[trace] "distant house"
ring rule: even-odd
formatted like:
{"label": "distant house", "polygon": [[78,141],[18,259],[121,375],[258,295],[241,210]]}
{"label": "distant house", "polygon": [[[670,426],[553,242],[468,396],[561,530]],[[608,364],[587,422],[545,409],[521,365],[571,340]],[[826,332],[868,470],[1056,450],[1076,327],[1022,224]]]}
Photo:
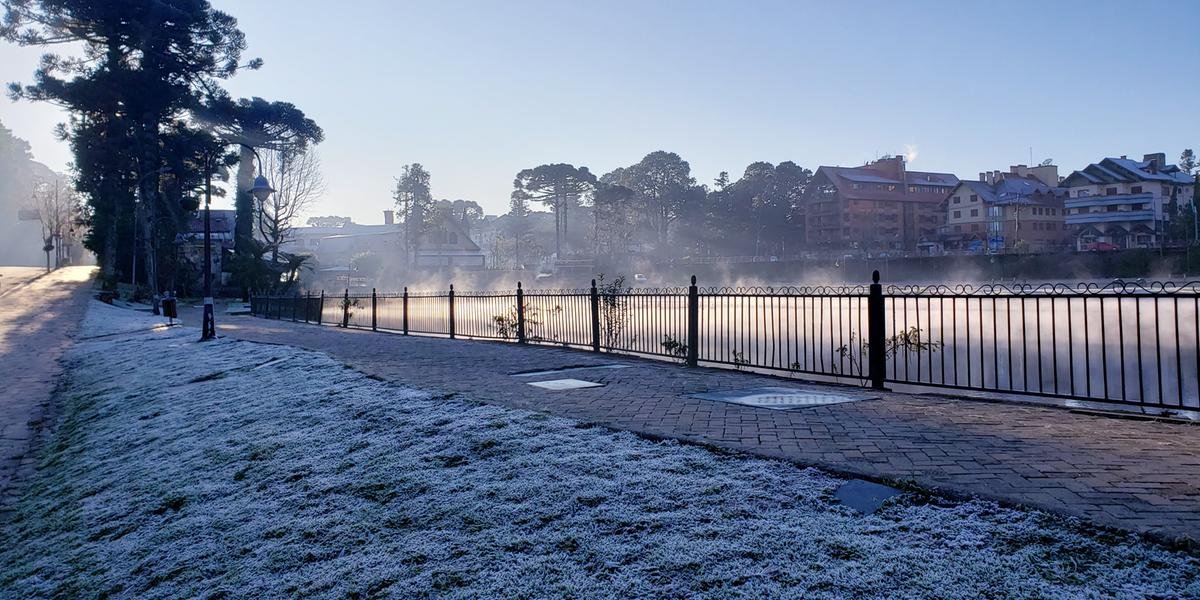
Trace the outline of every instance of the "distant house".
{"label": "distant house", "polygon": [[1067,224],[1071,229],[1077,251],[1158,247],[1162,242],[1162,233],[1170,216],[1166,208],[1173,198],[1180,205],[1191,204],[1193,196],[1193,177],[1175,165],[1167,164],[1164,153],[1145,154],[1141,161],[1126,158],[1106,158],[1066,177],[1062,185],[1070,193],[1065,202]]}
{"label": "distant house", "polygon": [[1015,165],[1007,172],[994,171],[981,173],[978,181],[963,180],[957,185],[945,202],[946,224],[942,231],[945,248],[970,252],[993,252],[1014,251],[1045,252],[1061,249],[1068,245],[1070,236],[1064,221],[1063,202],[1067,192],[1058,186],[1057,166],[1045,165],[1031,168],[1025,165]]}
{"label": "distant house", "polygon": [[857,248],[864,250],[913,251],[922,241],[935,239],[943,218],[942,203],[960,181],[954,174],[906,170],[904,156],[883,158],[859,167],[842,167],[820,166],[814,176],[814,191],[805,206],[806,243],[813,246],[842,249]]}
{"label": "distant house", "polygon": [[[283,251],[312,253],[323,271],[348,266],[355,255],[366,252],[378,253],[392,264],[405,265],[406,244],[404,226],[395,222],[393,210],[384,211],[384,223],[369,225],[345,223],[335,227],[298,227],[293,230],[292,240],[283,246]],[[485,253],[472,240],[458,221],[446,215],[439,215],[420,237],[415,250],[415,265],[419,268],[446,268],[481,269],[485,267]]]}
{"label": "distant house", "polygon": [[445,268],[482,269],[486,268],[486,256],[478,244],[472,241],[462,223],[447,215],[442,215],[420,236],[416,251],[415,263],[418,268]]}
{"label": "distant house", "polygon": [[[235,234],[236,211],[224,209],[210,209],[210,237],[212,245],[212,270],[217,284],[222,286],[228,278],[223,272],[225,254],[234,252],[235,242]],[[186,234],[187,242],[184,247],[185,256],[187,260],[197,266],[197,272],[203,274],[204,222],[204,210],[198,210],[189,217]]]}

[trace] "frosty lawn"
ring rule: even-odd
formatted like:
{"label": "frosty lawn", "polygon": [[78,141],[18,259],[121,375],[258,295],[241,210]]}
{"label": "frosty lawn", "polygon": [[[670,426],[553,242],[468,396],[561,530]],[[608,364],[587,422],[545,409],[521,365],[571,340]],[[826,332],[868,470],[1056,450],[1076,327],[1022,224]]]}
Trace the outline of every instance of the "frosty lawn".
{"label": "frosty lawn", "polygon": [[987,502],[949,503],[909,494],[890,502],[875,515],[861,516],[832,499],[839,480],[814,469],[643,439],[540,414],[438,397],[368,378],[319,354],[286,347],[224,340],[198,345],[196,329],[149,329],[149,318],[95,303],[85,326],[86,339],[71,353],[72,373],[62,397],[64,421],[44,454],[42,467],[0,536],[0,596],[254,597],[302,594],[497,597],[694,596],[921,597],[1124,597],[1200,595],[1200,564],[1195,557],[1087,528],[1042,513],[1001,508]]}

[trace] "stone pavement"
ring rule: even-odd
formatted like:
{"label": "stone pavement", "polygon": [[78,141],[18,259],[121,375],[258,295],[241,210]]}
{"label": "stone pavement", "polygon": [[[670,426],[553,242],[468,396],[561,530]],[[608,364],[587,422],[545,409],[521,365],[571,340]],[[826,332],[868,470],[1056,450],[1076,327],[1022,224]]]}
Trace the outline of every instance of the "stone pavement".
{"label": "stone pavement", "polygon": [[51,397],[61,372],[59,360],[81,322],[91,290],[92,267],[67,267],[35,279],[15,289],[10,288],[0,298],[0,507],[8,506],[11,481],[33,468],[28,452],[39,431],[50,422]]}
{"label": "stone pavement", "polygon": [[[693,368],[664,362],[550,347],[398,335],[242,317],[218,319],[220,335],[320,350],[370,375],[437,392],[461,394],[468,399],[535,410],[651,435],[683,439],[814,465],[833,471],[892,481],[909,481],[927,489],[955,495],[971,495],[1032,506],[1169,539],[1200,540],[1200,426],[1080,414],[1058,408],[1021,404],[962,400],[940,396],[882,393],[877,399],[782,411],[691,398],[689,394],[763,386],[797,386],[796,380],[719,369]],[[526,371],[616,362],[632,366],[623,369],[578,371],[541,379],[574,377],[604,383],[603,387],[565,391],[538,389],[511,375]]]}

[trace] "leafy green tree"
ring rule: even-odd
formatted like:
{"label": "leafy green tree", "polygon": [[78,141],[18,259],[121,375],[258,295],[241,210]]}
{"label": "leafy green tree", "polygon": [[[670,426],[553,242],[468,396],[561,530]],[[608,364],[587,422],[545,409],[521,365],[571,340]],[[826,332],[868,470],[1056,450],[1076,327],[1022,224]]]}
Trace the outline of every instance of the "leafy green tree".
{"label": "leafy green tree", "polygon": [[[157,230],[161,221],[169,222],[176,209],[161,191],[169,143],[165,140],[185,117],[221,87],[217,83],[243,68],[258,68],[262,61],[240,62],[246,41],[234,18],[201,0],[127,0],[120,2],[97,2],[89,0],[7,0],[0,37],[24,46],[45,46],[65,44],[82,49],[82,56],[46,55],[31,85],[11,84],[10,93],[14,98],[53,103],[67,110],[71,120],[60,128],[61,135],[72,142],[81,190],[88,199],[96,231],[106,238],[100,260],[107,276],[114,270],[109,244],[132,244],[118,226],[132,207],[137,228],[142,229],[148,279],[156,289],[160,283],[156,266],[160,239],[174,233]],[[127,200],[130,186],[139,202],[133,207]],[[102,140],[99,150],[79,143]],[[88,240],[95,250],[95,235]]]}
{"label": "leafy green tree", "polygon": [[468,200],[459,199],[451,201],[444,199],[435,202],[433,206],[433,214],[445,219],[460,223],[469,236],[473,235],[479,223],[484,218],[484,212],[481,206],[476,202]]}
{"label": "leafy green tree", "polygon": [[420,237],[428,229],[429,221],[432,216],[433,203],[430,174],[419,162],[402,166],[402,174],[397,180],[393,196],[404,232],[404,242],[406,253],[406,262],[409,267],[415,266],[416,251]]}
{"label": "leafy green tree", "polygon": [[384,265],[384,260],[382,256],[375,252],[366,251],[356,254],[351,258],[350,265],[351,269],[357,273],[363,276],[374,279],[382,272]]}
{"label": "leafy green tree", "polygon": [[625,254],[635,239],[639,225],[637,197],[637,193],[621,184],[597,183],[593,199],[594,232],[595,252],[598,257],[602,257],[611,262],[619,259],[621,255]]}
{"label": "leafy green tree", "polygon": [[[254,198],[250,193],[255,175],[255,150],[271,151],[288,156],[303,156],[310,145],[320,143],[324,138],[323,130],[301,110],[290,102],[270,101],[257,97],[234,100],[222,92],[213,96],[206,106],[198,112],[198,118],[215,129],[220,137],[228,143],[238,145],[240,154],[236,178],[235,210],[236,214],[235,251],[240,254],[250,253],[255,247],[248,242],[254,238],[256,206]],[[261,248],[265,251],[278,251],[269,243]],[[265,158],[260,151],[259,158]]]}
{"label": "leafy green tree", "polygon": [[331,215],[325,216],[309,217],[305,224],[310,227],[328,227],[333,228],[340,227],[344,227],[352,224],[352,219],[348,217],[343,217]]}
{"label": "leafy green tree", "polygon": [[1181,153],[1178,166],[1181,169],[1189,174],[1193,172],[1197,165],[1195,155],[1192,149],[1188,148]]}
{"label": "leafy green tree", "polygon": [[632,190],[641,197],[645,208],[645,216],[649,221],[658,241],[658,249],[661,255],[668,250],[671,224],[686,211],[686,203],[697,201],[703,197],[696,194],[696,183],[690,172],[690,165],[677,154],[664,151],[655,151],[645,156],[641,161],[622,170],[612,178],[611,183],[616,183]]}
{"label": "leafy green tree", "polygon": [[575,167],[569,164],[558,163],[544,165],[520,171],[514,180],[514,188],[513,197],[527,202],[531,201],[544,204],[550,208],[555,217],[555,250],[557,258],[562,258],[563,240],[567,231],[568,215],[570,207],[580,205],[592,191],[597,182],[596,177],[585,167]]}

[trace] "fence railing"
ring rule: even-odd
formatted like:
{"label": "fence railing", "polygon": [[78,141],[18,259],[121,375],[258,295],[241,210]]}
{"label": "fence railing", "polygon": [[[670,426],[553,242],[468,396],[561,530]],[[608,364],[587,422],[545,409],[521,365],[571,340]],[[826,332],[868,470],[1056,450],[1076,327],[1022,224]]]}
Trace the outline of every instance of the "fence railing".
{"label": "fence railing", "polygon": [[821,376],[884,388],[888,383],[1181,409],[1200,410],[1200,282],[1115,282],[1105,285],[882,286],[876,271],[872,285],[765,288],[699,288],[694,277],[689,287],[656,289],[616,288],[611,285],[559,290],[467,291],[379,293],[252,298],[252,312],[263,317],[402,333],[557,345],[601,352],[629,353],[669,359],[690,365],[731,366]]}

